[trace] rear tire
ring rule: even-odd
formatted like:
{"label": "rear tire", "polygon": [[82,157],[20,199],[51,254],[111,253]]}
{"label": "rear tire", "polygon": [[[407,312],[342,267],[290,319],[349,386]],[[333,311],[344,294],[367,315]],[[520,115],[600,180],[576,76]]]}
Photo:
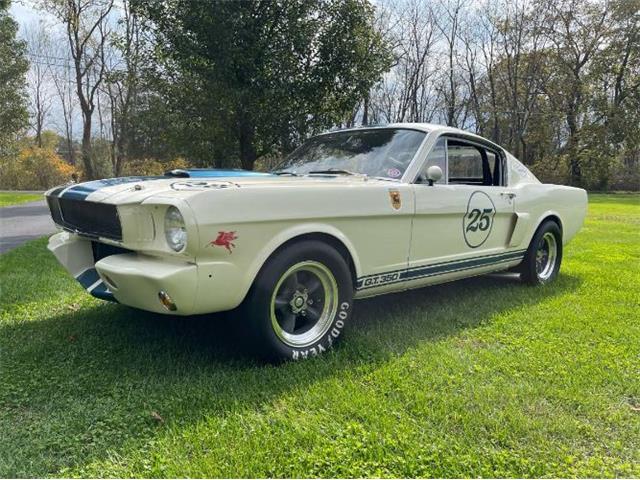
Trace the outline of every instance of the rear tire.
{"label": "rear tire", "polygon": [[521,266],[521,276],[522,280],[529,284],[534,286],[546,284],[554,281],[558,274],[561,265],[563,252],[562,247],[562,233],[557,223],[551,220],[546,220],[538,229],[533,237]]}
{"label": "rear tire", "polygon": [[271,361],[304,359],[321,354],[331,348],[339,339],[351,315],[353,303],[353,284],[349,269],[344,259],[335,249],[320,241],[309,240],[291,245],[271,257],[260,271],[241,307],[246,328],[244,333],[250,342],[253,352],[262,358]]}

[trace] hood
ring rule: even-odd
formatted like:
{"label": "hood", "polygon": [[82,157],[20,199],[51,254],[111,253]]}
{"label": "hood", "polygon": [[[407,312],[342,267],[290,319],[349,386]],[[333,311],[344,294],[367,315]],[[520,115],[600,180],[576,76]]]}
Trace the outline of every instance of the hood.
{"label": "hood", "polygon": [[[57,187],[46,192],[46,196],[58,197],[71,200],[80,200],[115,203],[131,203],[143,200],[151,195],[166,191],[172,191],[172,184],[188,178],[238,178],[250,176],[269,176],[269,174],[239,170],[206,170],[195,169],[193,170],[177,170],[170,172],[163,176],[135,176],[112,178],[85,182]],[[108,201],[116,195],[125,193],[129,192],[128,199],[119,198],[119,200],[114,202]],[[217,183],[225,183],[224,180]]]}
{"label": "hood", "polygon": [[136,176],[105,179],[58,187],[48,191],[45,195],[72,200],[81,200],[119,204],[139,203],[154,195],[187,197],[193,194],[208,190],[227,188],[266,188],[283,186],[317,186],[329,183],[346,185],[367,182],[377,183],[382,180],[357,176],[318,175],[297,177],[289,176],[278,176],[264,173],[232,170],[216,170],[214,171],[198,171],[188,177],[184,174],[178,177],[168,176]]}

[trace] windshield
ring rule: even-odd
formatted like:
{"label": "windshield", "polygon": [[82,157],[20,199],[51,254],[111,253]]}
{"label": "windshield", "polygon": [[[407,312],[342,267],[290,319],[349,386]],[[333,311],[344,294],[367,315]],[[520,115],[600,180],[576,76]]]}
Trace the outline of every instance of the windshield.
{"label": "windshield", "polygon": [[425,132],[403,129],[385,129],[378,128],[367,130],[358,130],[339,132],[318,136],[310,139],[286,158],[273,173],[312,174],[316,173],[361,174],[397,179],[402,177],[426,135]]}

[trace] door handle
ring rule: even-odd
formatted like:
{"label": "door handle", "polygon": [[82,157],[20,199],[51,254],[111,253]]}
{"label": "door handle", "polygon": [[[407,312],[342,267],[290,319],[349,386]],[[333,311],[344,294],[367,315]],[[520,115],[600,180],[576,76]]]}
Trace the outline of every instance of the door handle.
{"label": "door handle", "polygon": [[516,197],[516,193],[510,192],[501,192],[500,195],[507,198],[512,199]]}

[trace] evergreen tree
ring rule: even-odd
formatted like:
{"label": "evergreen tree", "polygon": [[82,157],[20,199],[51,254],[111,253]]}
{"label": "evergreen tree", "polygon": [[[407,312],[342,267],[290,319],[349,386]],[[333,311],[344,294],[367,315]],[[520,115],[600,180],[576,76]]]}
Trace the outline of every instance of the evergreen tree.
{"label": "evergreen tree", "polygon": [[28,125],[28,119],[27,100],[25,90],[26,75],[29,65],[25,56],[26,44],[16,38],[18,26],[9,14],[10,0],[0,0],[0,155],[6,155],[17,137]]}

